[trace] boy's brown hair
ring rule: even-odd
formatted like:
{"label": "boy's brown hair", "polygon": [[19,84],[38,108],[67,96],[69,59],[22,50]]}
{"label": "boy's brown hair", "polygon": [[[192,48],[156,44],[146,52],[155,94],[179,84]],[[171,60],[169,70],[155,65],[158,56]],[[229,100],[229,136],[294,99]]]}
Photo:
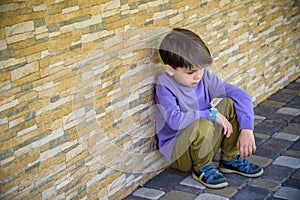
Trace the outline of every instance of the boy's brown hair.
{"label": "boy's brown hair", "polygon": [[159,53],[161,58],[164,63],[169,65],[176,69],[177,67],[192,68],[193,66],[197,68],[202,68],[212,64],[213,60],[209,50],[203,41],[198,35],[191,31],[186,29],[175,28],[163,38],[159,48]]}

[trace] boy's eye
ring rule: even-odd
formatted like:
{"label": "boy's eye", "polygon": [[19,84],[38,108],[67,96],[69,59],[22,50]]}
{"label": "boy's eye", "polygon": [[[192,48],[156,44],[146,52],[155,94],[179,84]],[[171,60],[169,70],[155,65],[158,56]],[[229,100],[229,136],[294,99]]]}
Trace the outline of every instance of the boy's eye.
{"label": "boy's eye", "polygon": [[189,71],[185,72],[188,74],[192,74],[196,71]]}

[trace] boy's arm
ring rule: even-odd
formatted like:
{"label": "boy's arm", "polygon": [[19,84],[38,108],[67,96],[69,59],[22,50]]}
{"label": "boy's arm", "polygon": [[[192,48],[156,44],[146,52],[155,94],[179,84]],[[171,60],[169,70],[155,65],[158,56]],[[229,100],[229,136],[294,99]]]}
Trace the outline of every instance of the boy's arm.
{"label": "boy's arm", "polygon": [[225,83],[225,86],[226,96],[231,98],[234,102],[234,106],[236,111],[239,123],[239,126],[240,130],[243,129],[249,129],[254,130],[254,112],[252,98],[248,93],[240,88],[237,87],[228,83]]}
{"label": "boy's arm", "polygon": [[[209,83],[214,83],[210,85],[211,90],[210,91],[211,98],[215,98],[220,97],[220,98],[227,97],[231,98],[234,102],[234,106],[236,110],[237,116],[239,123],[240,135],[238,139],[237,146],[239,150],[241,157],[245,157],[250,156],[256,151],[255,141],[253,132],[254,128],[254,113],[252,99],[250,95],[245,91],[231,84],[221,81],[216,75],[209,74]],[[218,88],[213,90],[212,88]]]}
{"label": "boy's arm", "polygon": [[240,88],[236,86],[229,83],[225,82],[220,79],[215,75],[210,73],[211,72],[207,72],[207,80],[209,87],[209,91],[211,99],[216,98],[222,98],[227,97],[231,98],[234,102],[234,106],[236,111],[238,120],[240,125],[239,129],[249,129],[254,130],[254,115],[252,99],[250,95],[247,92]]}
{"label": "boy's arm", "polygon": [[163,124],[167,123],[172,130],[181,130],[185,128],[190,124],[195,121],[201,118],[205,118],[209,120],[210,120],[210,112],[208,109],[203,111],[193,110],[185,112],[182,112],[179,105],[176,97],[167,87],[160,85],[156,85],[156,104],[158,112],[163,116],[164,122],[160,122],[158,123]]}

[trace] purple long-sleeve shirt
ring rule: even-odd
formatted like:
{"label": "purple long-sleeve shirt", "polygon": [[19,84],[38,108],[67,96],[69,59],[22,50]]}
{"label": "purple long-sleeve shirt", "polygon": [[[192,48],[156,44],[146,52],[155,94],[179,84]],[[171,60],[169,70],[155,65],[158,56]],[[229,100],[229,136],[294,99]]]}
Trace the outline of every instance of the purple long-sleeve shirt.
{"label": "purple long-sleeve shirt", "polygon": [[219,98],[230,97],[234,102],[234,106],[236,111],[240,129],[246,128],[254,130],[254,117],[252,99],[248,93],[241,89],[231,84],[224,82],[215,75],[211,73],[206,69],[204,69],[204,74],[198,85],[194,87],[190,87],[179,84],[170,76],[166,73],[159,75],[156,86],[156,93],[155,97],[157,110],[156,113],[156,131],[158,138],[160,152],[169,160],[171,158],[174,146],[178,137],[187,126],[198,119],[203,118],[210,120],[210,115],[211,101],[215,98]]}

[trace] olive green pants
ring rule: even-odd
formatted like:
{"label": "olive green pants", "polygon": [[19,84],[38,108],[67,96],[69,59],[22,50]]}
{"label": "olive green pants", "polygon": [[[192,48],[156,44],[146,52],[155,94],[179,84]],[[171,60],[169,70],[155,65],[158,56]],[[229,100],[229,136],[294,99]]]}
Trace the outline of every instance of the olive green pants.
{"label": "olive green pants", "polygon": [[194,166],[194,170],[198,171],[203,167],[211,163],[215,154],[221,149],[221,155],[220,159],[225,160],[229,160],[237,155],[238,152],[237,147],[237,140],[239,136],[239,128],[236,113],[234,108],[232,99],[228,98],[224,98],[217,106],[218,111],[224,115],[232,125],[234,131],[228,139],[223,133],[223,129],[216,124],[206,119],[201,119],[194,122],[189,125],[182,133],[179,137],[174,147],[171,160],[172,166],[180,170],[185,171],[190,171]]}

